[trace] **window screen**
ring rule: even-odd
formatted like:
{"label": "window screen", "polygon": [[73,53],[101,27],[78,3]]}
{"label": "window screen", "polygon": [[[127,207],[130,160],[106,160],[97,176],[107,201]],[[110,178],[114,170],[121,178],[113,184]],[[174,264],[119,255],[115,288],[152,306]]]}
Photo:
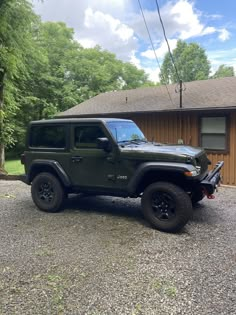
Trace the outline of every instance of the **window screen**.
{"label": "window screen", "polygon": [[226,150],[227,145],[226,140],[226,117],[203,117],[201,120],[201,146],[205,148],[205,149],[214,150]]}
{"label": "window screen", "polygon": [[30,134],[31,134],[30,142],[30,146],[33,147],[57,148],[65,148],[66,145],[65,128],[64,126],[60,126],[56,125],[54,126],[33,126],[32,125]]}
{"label": "window screen", "polygon": [[106,136],[103,131],[99,126],[77,126],[79,127],[75,127],[74,131],[75,147],[83,148],[97,148],[97,138],[99,138],[106,137]]}

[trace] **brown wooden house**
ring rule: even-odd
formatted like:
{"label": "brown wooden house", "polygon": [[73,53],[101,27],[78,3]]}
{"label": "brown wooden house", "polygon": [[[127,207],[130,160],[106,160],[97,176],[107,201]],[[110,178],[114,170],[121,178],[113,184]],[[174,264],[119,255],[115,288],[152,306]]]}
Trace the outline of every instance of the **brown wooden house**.
{"label": "brown wooden house", "polygon": [[219,160],[224,160],[225,164],[223,170],[223,184],[236,185],[236,77],[225,78],[190,82],[185,84],[186,89],[183,93],[183,104],[181,109],[179,106],[179,93],[175,93],[176,85],[141,88],[130,90],[114,91],[100,94],[58,115],[61,117],[120,117],[134,120],[139,126],[149,140],[166,143],[182,143],[194,146],[202,146],[207,150],[209,159],[211,160],[213,165]]}

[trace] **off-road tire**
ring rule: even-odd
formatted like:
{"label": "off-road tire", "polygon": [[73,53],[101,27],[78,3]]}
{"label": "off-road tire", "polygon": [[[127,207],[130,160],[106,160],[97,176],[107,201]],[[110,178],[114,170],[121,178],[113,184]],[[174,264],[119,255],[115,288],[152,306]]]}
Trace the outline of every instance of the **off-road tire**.
{"label": "off-road tire", "polygon": [[39,174],[34,178],[31,186],[31,190],[32,198],[36,206],[41,210],[47,212],[57,212],[61,210],[65,197],[65,193],[62,186],[60,182],[53,174],[45,172]]}
{"label": "off-road tire", "polygon": [[141,202],[142,204],[142,209],[144,216],[151,225],[157,229],[161,231],[174,233],[179,231],[182,229],[192,216],[192,205],[191,200],[187,193],[179,187],[171,183],[165,182],[157,182],[148,186],[145,190],[143,194]]}

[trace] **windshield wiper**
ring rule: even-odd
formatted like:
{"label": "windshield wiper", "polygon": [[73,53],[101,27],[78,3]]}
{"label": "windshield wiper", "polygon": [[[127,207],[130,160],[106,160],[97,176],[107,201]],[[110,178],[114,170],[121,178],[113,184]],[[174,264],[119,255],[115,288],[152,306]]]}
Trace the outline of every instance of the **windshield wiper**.
{"label": "windshield wiper", "polygon": [[118,144],[136,144],[145,143],[148,141],[144,139],[131,139],[129,140],[124,140],[118,141]]}
{"label": "windshield wiper", "polygon": [[133,143],[138,143],[142,142],[143,143],[144,142],[145,143],[148,141],[146,139],[142,139],[136,138],[138,139],[133,139],[129,141]]}

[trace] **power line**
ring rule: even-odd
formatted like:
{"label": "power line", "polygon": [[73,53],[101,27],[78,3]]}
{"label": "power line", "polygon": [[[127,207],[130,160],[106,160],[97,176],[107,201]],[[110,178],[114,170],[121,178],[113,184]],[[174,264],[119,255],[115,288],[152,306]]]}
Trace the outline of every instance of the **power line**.
{"label": "power line", "polygon": [[157,10],[159,18],[163,31],[164,37],[168,47],[169,54],[171,58],[171,60],[173,64],[179,83],[180,82],[182,81],[180,77],[174,60],[169,44],[166,34],[164,25],[161,17],[159,5],[157,0],[155,0],[157,8]]}
{"label": "power line", "polygon": [[[161,70],[160,64],[156,53],[152,39],[150,33],[145,17],[140,1],[141,0],[138,0],[139,5],[142,15],[144,22],[149,38],[151,44],[155,57],[155,58],[160,69]],[[164,83],[169,97],[172,104],[174,107],[174,104],[172,100],[171,96],[166,83]]]}

